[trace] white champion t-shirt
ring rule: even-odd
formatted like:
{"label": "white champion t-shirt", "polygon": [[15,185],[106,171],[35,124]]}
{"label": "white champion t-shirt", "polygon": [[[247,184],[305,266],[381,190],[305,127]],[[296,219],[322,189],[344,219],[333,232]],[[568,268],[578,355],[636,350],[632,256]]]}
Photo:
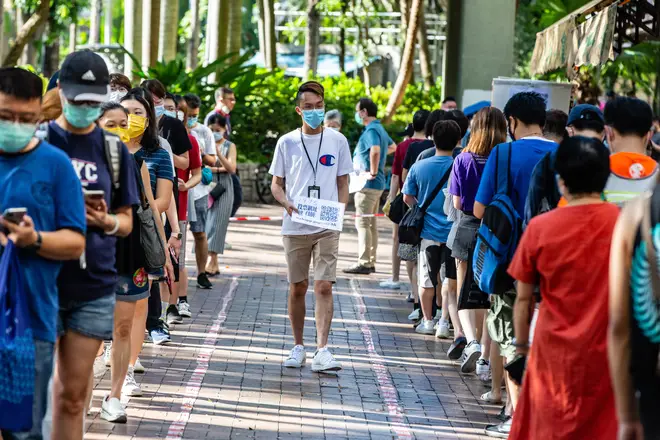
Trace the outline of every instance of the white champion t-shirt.
{"label": "white champion t-shirt", "polygon": [[[324,129],[320,150],[321,135],[304,135],[299,128],[281,137],[278,141],[269,173],[274,176],[285,178],[287,199],[292,202],[299,196],[308,197],[308,187],[314,186],[314,172],[312,167],[303,147],[302,139],[312,162],[316,167],[316,186],[320,187],[320,198],[325,200],[338,201],[337,177],[350,174],[353,170],[353,166],[348,142],[344,135],[332,129]],[[325,229],[293,222],[291,218],[285,211],[282,226],[282,235],[307,235],[321,232]]]}

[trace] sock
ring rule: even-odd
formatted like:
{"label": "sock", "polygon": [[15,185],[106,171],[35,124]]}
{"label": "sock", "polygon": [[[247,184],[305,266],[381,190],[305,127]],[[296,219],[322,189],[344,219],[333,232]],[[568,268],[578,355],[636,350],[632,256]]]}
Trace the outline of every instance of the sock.
{"label": "sock", "polygon": [[179,296],[178,302],[181,303],[185,303],[189,302],[187,300],[187,296],[181,296],[180,298]]}
{"label": "sock", "polygon": [[169,303],[161,301],[162,309],[162,313],[161,318],[165,318],[166,317],[167,309],[169,305]]}
{"label": "sock", "polygon": [[320,348],[319,347],[318,352],[328,351],[327,345],[326,347]]}
{"label": "sock", "polygon": [[420,308],[420,303],[414,303],[414,307],[413,310],[419,310]]}

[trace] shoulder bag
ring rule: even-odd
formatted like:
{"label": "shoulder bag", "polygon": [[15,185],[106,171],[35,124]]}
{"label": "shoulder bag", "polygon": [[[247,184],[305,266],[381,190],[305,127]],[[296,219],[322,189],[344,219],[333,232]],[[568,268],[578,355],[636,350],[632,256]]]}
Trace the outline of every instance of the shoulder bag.
{"label": "shoulder bag", "polygon": [[136,161],[137,165],[136,170],[138,183],[140,188],[140,205],[135,212],[139,224],[140,244],[144,252],[145,262],[145,269],[150,272],[163,268],[166,262],[166,257],[164,245],[156,227],[153,215],[153,211],[145,195],[145,190],[140,171],[141,162]]}

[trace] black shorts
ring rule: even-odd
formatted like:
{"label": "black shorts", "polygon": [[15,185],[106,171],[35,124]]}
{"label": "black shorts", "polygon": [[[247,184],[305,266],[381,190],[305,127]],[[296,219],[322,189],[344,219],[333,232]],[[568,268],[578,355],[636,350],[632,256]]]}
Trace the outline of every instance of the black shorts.
{"label": "black shorts", "polygon": [[452,250],[445,245],[442,248],[442,260],[445,266],[445,276],[447,279],[456,280],[457,278],[457,274],[456,261],[454,257],[452,257]]}

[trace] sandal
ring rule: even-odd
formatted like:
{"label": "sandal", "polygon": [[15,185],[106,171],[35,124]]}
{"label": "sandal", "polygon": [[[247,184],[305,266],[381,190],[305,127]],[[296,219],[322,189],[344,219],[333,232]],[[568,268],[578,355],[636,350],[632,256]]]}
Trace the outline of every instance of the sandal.
{"label": "sandal", "polygon": [[492,391],[488,391],[480,396],[480,400],[490,404],[498,404],[502,402],[501,397],[498,399],[494,399]]}

